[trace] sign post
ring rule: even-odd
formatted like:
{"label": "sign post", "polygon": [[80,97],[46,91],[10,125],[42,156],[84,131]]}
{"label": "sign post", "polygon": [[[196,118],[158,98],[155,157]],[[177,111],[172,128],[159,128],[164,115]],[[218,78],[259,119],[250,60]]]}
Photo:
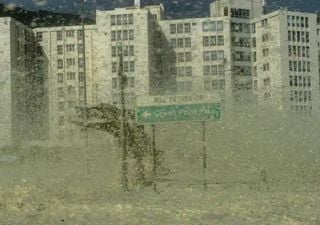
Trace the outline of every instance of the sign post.
{"label": "sign post", "polygon": [[153,164],[153,171],[154,179],[153,188],[156,192],[156,181],[155,183],[157,164],[157,154],[155,144],[155,124],[168,123],[188,122],[195,121],[201,122],[202,126],[202,159],[203,181],[203,186],[206,191],[207,187],[207,157],[206,134],[206,121],[213,121],[221,118],[221,103],[220,96],[209,94],[195,94],[193,95],[160,96],[141,97],[137,99],[136,116],[136,122],[139,124],[151,124],[152,128],[152,142]]}

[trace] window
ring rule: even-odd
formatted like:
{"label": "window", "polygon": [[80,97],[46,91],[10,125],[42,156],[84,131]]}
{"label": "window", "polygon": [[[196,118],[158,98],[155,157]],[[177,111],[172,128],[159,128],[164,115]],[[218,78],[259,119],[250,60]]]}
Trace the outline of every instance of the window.
{"label": "window", "polygon": [[70,80],[75,80],[75,72],[68,72],[67,75],[67,79]]}
{"label": "window", "polygon": [[262,41],[264,42],[268,41],[269,37],[268,38],[268,34],[263,34],[262,37]]}
{"label": "window", "polygon": [[217,21],[217,31],[223,31],[224,28],[223,21]]}
{"label": "window", "polygon": [[[85,91],[84,86],[80,86],[79,89],[79,97],[84,97]],[[81,103],[80,105],[82,105]]]}
{"label": "window", "polygon": [[59,55],[63,54],[63,46],[61,45],[57,45],[57,54]]}
{"label": "window", "polygon": [[64,116],[59,116],[58,123],[59,126],[64,126]]}
{"label": "window", "polygon": [[118,85],[118,78],[112,78],[112,89],[117,89]]}
{"label": "window", "polygon": [[130,29],[132,30],[129,30],[129,40],[134,40],[134,30]]}
{"label": "window", "polygon": [[216,46],[216,36],[211,36],[210,39],[210,43],[209,41],[210,45],[211,46]]}
{"label": "window", "polygon": [[267,48],[263,49],[262,51],[263,55],[262,53],[263,57],[265,57],[269,55],[269,49]]}
{"label": "window", "polygon": [[178,62],[184,62],[184,53],[178,53],[178,57],[177,58]]}
{"label": "window", "polygon": [[204,51],[203,54],[203,60],[206,61],[210,61],[210,52],[208,51]]}
{"label": "window", "polygon": [[186,33],[190,33],[191,32],[191,28],[190,23],[185,23],[184,26],[184,32]]}
{"label": "window", "polygon": [[75,106],[75,101],[68,101],[67,104],[68,104],[68,108],[71,109],[75,108],[76,104]]}
{"label": "window", "polygon": [[37,32],[36,35],[37,41],[43,41],[43,33],[41,32]]}
{"label": "window", "polygon": [[74,94],[75,92],[75,87],[71,85],[70,84],[67,88],[67,93],[70,94]]}
{"label": "window", "polygon": [[111,15],[111,26],[117,25],[116,24],[116,19],[115,15]]}
{"label": "window", "polygon": [[188,66],[190,67],[186,67],[186,76],[192,76],[192,67]]}
{"label": "window", "polygon": [[63,87],[60,87],[57,89],[58,93],[58,97],[64,97],[64,92]]}
{"label": "window", "polygon": [[191,46],[191,38],[185,38],[185,48],[190,48]]}
{"label": "window", "polygon": [[135,66],[134,61],[130,61],[130,65],[129,63],[130,68],[130,72],[134,72],[135,70]]}
{"label": "window", "polygon": [[177,24],[177,33],[179,34],[183,33],[183,24]]}
{"label": "window", "polygon": [[123,14],[122,17],[122,21],[123,25],[127,25],[128,23],[128,15],[127,14]]}
{"label": "window", "polygon": [[74,66],[75,64],[75,58],[67,58],[66,61],[67,66],[69,67],[70,66]]}
{"label": "window", "polygon": [[78,40],[82,40],[83,36],[83,30],[78,30],[77,33]]}
{"label": "window", "polygon": [[122,35],[123,40],[128,40],[128,30],[123,30]]}
{"label": "window", "polygon": [[63,39],[63,35],[62,31],[57,31],[56,35],[57,33],[57,40],[60,41]]}
{"label": "window", "polygon": [[66,33],[66,37],[73,38],[74,36],[74,30],[67,30]]}
{"label": "window", "polygon": [[122,32],[123,31],[119,30],[116,32],[117,40],[117,41],[121,41],[122,39]]}
{"label": "window", "polygon": [[176,24],[170,24],[170,34],[176,34]]}
{"label": "window", "polygon": [[218,37],[218,45],[223,46],[224,44],[224,36],[220,35]]}
{"label": "window", "polygon": [[177,46],[177,42],[176,44],[177,39],[173,38],[172,40],[171,38],[170,45],[172,48],[176,48]]}
{"label": "window", "polygon": [[203,46],[205,47],[209,46],[209,37],[205,36],[207,37],[203,37]]}
{"label": "window", "polygon": [[116,41],[116,31],[111,31],[111,41]]}
{"label": "window", "polygon": [[133,16],[133,14],[130,14],[128,15],[129,25],[133,25],[134,21]]}
{"label": "window", "polygon": [[62,59],[58,59],[57,62],[57,68],[59,69],[63,68],[63,60]]}
{"label": "window", "polygon": [[291,31],[288,31],[288,41],[291,41],[292,40],[291,35]]}
{"label": "window", "polygon": [[84,66],[84,59],[83,58],[79,58],[78,61],[78,66],[81,68],[85,67]]}
{"label": "window", "polygon": [[81,54],[83,53],[84,47],[83,49],[83,44],[78,44],[78,53]]}
{"label": "window", "polygon": [[58,73],[58,83],[63,83],[63,73]]}
{"label": "window", "polygon": [[66,51],[69,52],[76,50],[75,49],[75,45],[73,44],[67,44],[66,47]]}
{"label": "window", "polygon": [[207,22],[203,22],[202,24],[202,28],[203,32],[208,32],[209,30],[209,23]]}
{"label": "window", "polygon": [[269,63],[265,63],[264,65],[263,63],[263,71],[269,71],[270,68]]}
{"label": "window", "polygon": [[185,62],[191,62],[192,61],[192,57],[191,52],[186,52],[185,55]]}
{"label": "window", "polygon": [[116,15],[116,25],[121,25],[122,23],[122,15]]}
{"label": "window", "polygon": [[178,48],[183,48],[184,46],[184,42],[183,38],[179,38],[177,39],[178,43]]}
{"label": "window", "polygon": [[59,102],[58,105],[58,110],[59,112],[63,112],[64,110],[64,102]]}
{"label": "window", "polygon": [[264,27],[268,25],[268,19],[263,19],[261,22],[261,26]]}
{"label": "window", "polygon": [[128,84],[130,88],[134,88],[135,86],[135,78],[133,77],[129,77],[128,80]]}
{"label": "window", "polygon": [[134,47],[135,46],[131,45],[129,47],[129,56],[134,56]]}
{"label": "window", "polygon": [[79,72],[79,82],[83,82],[85,79],[85,77],[84,72]]}
{"label": "window", "polygon": [[263,81],[264,86],[270,85],[270,78],[268,77],[266,78],[264,78]]}

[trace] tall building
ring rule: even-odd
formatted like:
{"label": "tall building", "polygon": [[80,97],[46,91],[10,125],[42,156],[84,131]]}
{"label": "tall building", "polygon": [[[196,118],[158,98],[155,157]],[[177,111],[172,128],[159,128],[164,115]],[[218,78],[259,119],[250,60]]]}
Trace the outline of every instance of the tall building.
{"label": "tall building", "polygon": [[[128,107],[135,107],[136,97],[149,95],[184,94],[201,92],[216,93],[220,94],[226,111],[232,113],[233,105],[242,104],[272,102],[285,110],[309,115],[319,110],[319,60],[320,26],[319,17],[314,14],[282,10],[266,13],[263,0],[218,0],[210,4],[210,16],[205,18],[192,18],[169,20],[165,18],[165,11],[162,5],[141,7],[139,0],[131,7],[96,12],[96,25],[85,25],[85,45],[82,42],[82,26],[50,27],[33,29],[37,42],[37,54],[35,58],[46,89],[44,111],[50,138],[54,139],[77,135],[73,120],[76,116],[76,106],[83,106],[85,90],[88,105],[93,106],[102,103],[119,104],[119,68],[127,78],[125,90],[125,98]],[[2,80],[10,74],[11,69],[17,66],[11,62],[21,58],[10,50],[10,45],[0,46],[4,55],[2,63],[7,72],[2,75]],[[1,23],[1,29],[7,33],[15,33],[15,28]],[[6,104],[1,112],[11,116],[9,108],[10,102],[3,100]],[[7,88],[0,97],[8,99],[10,83],[5,83]],[[7,36],[0,34],[3,40],[9,40]],[[85,61],[82,52],[83,46],[85,46]],[[84,78],[87,82],[84,87]],[[1,124],[8,123],[9,119]],[[31,29],[25,28],[31,33]],[[120,64],[120,58],[124,59]]]}
{"label": "tall building", "polygon": [[34,60],[35,56],[34,51],[36,44],[33,31],[29,28],[21,23],[11,18],[5,17],[0,19],[0,28],[1,32],[0,37],[0,88],[0,148],[7,145],[18,144],[24,140],[37,139],[46,137],[46,132],[45,103],[42,98],[45,96],[44,89],[44,84],[41,76],[38,72]]}

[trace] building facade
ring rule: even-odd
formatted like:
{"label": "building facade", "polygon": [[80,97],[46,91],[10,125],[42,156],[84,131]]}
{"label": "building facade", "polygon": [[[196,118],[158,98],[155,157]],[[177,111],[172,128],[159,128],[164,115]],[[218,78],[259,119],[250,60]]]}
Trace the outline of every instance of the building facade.
{"label": "building facade", "polygon": [[[309,115],[319,111],[319,54],[320,28],[319,17],[315,14],[280,10],[269,13],[265,12],[263,0],[218,0],[210,4],[210,16],[205,18],[193,18],[174,20],[166,20],[163,5],[141,7],[138,0],[133,7],[115,9],[110,11],[96,11],[96,25],[85,25],[85,43],[82,43],[82,26],[76,26],[38,28],[33,30],[37,45],[36,61],[44,80],[47,105],[43,104],[44,111],[50,138],[58,139],[70,136],[77,136],[74,131],[78,129],[73,122],[76,116],[76,108],[84,105],[85,98],[88,105],[92,106],[102,103],[119,104],[119,69],[126,77],[125,98],[128,107],[135,107],[136,97],[149,95],[186,94],[204,92],[219,94],[226,109],[232,111],[232,107],[238,104],[260,104],[271,102],[286,110]],[[8,100],[10,82],[5,82],[5,77],[10,77],[11,69],[18,66],[11,62],[20,57],[10,49],[11,44],[0,47],[6,53],[3,61],[5,70],[0,81],[6,85],[7,89],[3,88],[1,97]],[[10,102],[3,100],[4,114],[11,115]],[[1,22],[1,29],[13,34],[15,29]],[[9,40],[7,36],[1,35],[2,40]],[[1,124],[9,124],[9,118]],[[13,35],[10,42],[16,42]],[[85,46],[85,59],[82,53]]]}
{"label": "building facade", "polygon": [[42,75],[38,73],[34,59],[35,59],[34,49],[36,48],[37,43],[35,42],[33,30],[11,18],[5,17],[0,19],[0,28],[1,32],[0,39],[0,69],[0,129],[0,148],[7,145],[18,144],[24,140],[37,139],[46,138],[46,133],[45,103],[43,99],[45,96]]}

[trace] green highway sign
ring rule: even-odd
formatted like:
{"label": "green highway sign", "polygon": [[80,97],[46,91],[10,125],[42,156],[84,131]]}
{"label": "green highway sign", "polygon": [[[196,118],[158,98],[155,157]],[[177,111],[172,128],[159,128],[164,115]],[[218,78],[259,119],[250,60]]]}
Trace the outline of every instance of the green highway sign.
{"label": "green highway sign", "polygon": [[166,123],[175,122],[198,121],[204,121],[217,120],[221,118],[221,106],[220,102],[216,96],[206,95],[199,95],[169,96],[163,96],[145,97],[138,99],[138,104],[136,108],[136,120],[138,124],[143,124]]}

